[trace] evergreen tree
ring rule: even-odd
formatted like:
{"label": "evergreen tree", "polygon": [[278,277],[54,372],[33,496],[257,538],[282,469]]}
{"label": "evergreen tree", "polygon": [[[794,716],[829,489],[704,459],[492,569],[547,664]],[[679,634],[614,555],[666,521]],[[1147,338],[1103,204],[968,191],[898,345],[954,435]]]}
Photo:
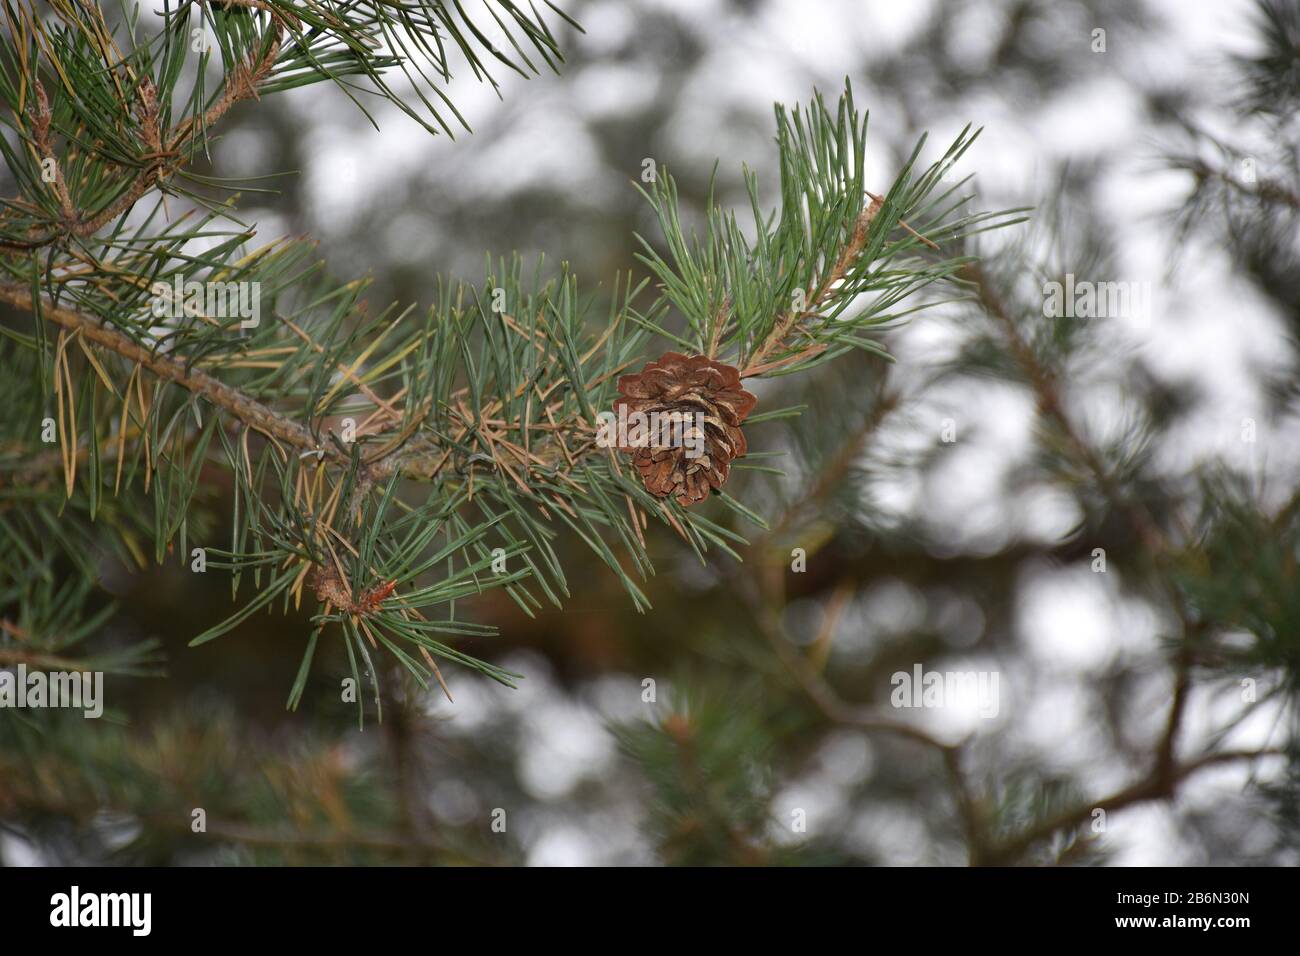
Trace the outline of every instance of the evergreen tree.
{"label": "evergreen tree", "polygon": [[[260,238],[238,209],[260,180],[231,181],[211,158],[225,123],[275,106],[272,94],[328,82],[364,111],[378,97],[435,136],[466,128],[447,91],[454,65],[495,86],[495,72],[558,70],[576,19],[499,0],[469,18],[459,4],[258,0],[150,5],[4,0],[5,161],[15,190],[0,219],[6,413],[0,425],[0,665],[108,672],[109,722],[51,711],[10,711],[0,719],[0,818],[58,855],[174,861],[200,854],[274,862],[502,862],[518,858],[507,818],[525,800],[501,773],[500,739],[519,736],[520,712],[503,708],[437,769],[475,768],[472,818],[454,827],[430,819],[429,697],[497,681],[523,696],[540,675],[501,664],[482,613],[497,591],[513,600],[520,625],[602,586],[584,572],[594,561],[643,615],[626,642],[680,633],[709,667],[660,661],[684,679],[640,688],[652,718],[622,721],[613,731],[652,787],[643,816],[661,861],[691,863],[813,863],[874,858],[806,822],[781,789],[831,746],[868,737],[899,773],[848,787],[853,804],[917,800],[933,825],[933,860],[982,864],[1105,859],[1105,815],[1172,796],[1210,767],[1292,760],[1296,655],[1294,474],[1282,494],[1222,468],[1161,469],[1153,436],[1174,426],[1183,407],[1147,381],[1115,435],[1082,422],[1070,396],[1111,344],[1106,328],[1045,304],[1051,287],[1115,276],[1101,227],[1068,220],[1079,185],[1063,179],[1056,202],[1022,196],[998,214],[973,195],[970,127],[936,151],[919,132],[887,173],[876,167],[853,91],[775,110],[774,183],[744,169],[735,204],[651,161],[636,172],[653,225],[612,284],[587,286],[564,261],[489,256],[481,281],[437,278],[433,303],[378,306],[367,279],[333,276],[308,240]],[[1131,774],[1102,790],[1077,768],[1016,765],[998,736],[940,734],[888,707],[893,673],[960,669],[970,656],[1011,682],[1019,649],[1008,617],[1017,575],[1041,559],[1106,571],[1158,615],[1163,651],[1096,675],[1095,709]],[[1285,3],[1260,5],[1264,53],[1241,62],[1241,145],[1227,143],[1175,97],[1153,98],[1152,111],[1185,132],[1189,149],[1166,161],[1196,184],[1173,223],[1190,238],[1216,228],[1253,286],[1295,320],[1297,21]],[[286,748],[251,732],[258,717],[229,704],[171,713],[141,733],[126,690],[161,669],[157,642],[137,639],[111,582],[157,563],[229,581],[229,608],[193,628],[192,646],[233,642],[254,617],[277,616],[279,640],[296,642],[296,677],[282,688],[295,721],[329,713]],[[1033,400],[1038,453],[1015,480],[1022,489],[1057,488],[1078,506],[1078,524],[1044,546],[1022,538],[986,553],[963,553],[932,523],[891,524],[870,502],[891,475],[934,467],[972,416],[941,417],[935,396],[989,376]],[[705,429],[715,470],[705,484],[603,442],[599,415],[630,399],[673,408],[683,393],[716,421]],[[857,656],[836,652],[837,633],[881,578],[921,605],[905,640]],[[924,309],[962,324],[961,349],[944,363],[890,364],[884,337]],[[1184,722],[1198,691],[1243,703],[1191,747]],[[1287,718],[1266,747],[1234,745],[1233,734],[1264,703]],[[655,567],[689,558],[696,597],[653,587]],[[1258,792],[1294,821],[1295,788],[1277,775]],[[1013,69],[1036,6],[997,52]],[[985,611],[971,644],[953,642],[972,606]],[[1165,675],[1154,725],[1143,675]],[[1278,416],[1295,400],[1289,382],[1277,383]],[[700,358],[687,372],[665,352]],[[900,453],[899,432],[926,438]]]}

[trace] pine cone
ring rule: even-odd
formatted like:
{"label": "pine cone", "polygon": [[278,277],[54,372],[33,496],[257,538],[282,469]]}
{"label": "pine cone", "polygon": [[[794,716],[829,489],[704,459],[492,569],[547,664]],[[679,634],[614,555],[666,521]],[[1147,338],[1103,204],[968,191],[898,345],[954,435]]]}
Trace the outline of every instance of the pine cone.
{"label": "pine cone", "polygon": [[689,356],[670,351],[637,374],[622,376],[617,383],[621,397],[614,402],[614,411],[621,421],[639,411],[661,427],[674,412],[685,417],[685,426],[666,433],[652,427],[645,442],[628,441],[629,435],[620,426],[617,447],[629,453],[648,490],[657,497],[674,497],[679,504],[690,505],[721,489],[728,477],[731,461],[746,454],[746,439],[739,427],[758,402],[755,396],[742,387],[738,369],[700,355]]}

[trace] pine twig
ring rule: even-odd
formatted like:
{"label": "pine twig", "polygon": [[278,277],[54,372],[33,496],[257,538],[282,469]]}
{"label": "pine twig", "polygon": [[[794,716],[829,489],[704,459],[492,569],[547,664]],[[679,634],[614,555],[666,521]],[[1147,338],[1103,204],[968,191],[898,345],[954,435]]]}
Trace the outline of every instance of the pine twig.
{"label": "pine twig", "polygon": [[[180,386],[233,415],[255,430],[300,452],[309,452],[344,465],[349,460],[340,450],[328,444],[319,443],[304,426],[277,413],[266,405],[206,373],[170,356],[153,352],[138,344],[118,330],[102,325],[80,312],[65,307],[39,303],[39,312],[44,318],[70,331],[77,331],[88,341],[144,368],[160,378]],[[0,300],[25,311],[36,311],[38,307],[29,289],[0,284]]]}

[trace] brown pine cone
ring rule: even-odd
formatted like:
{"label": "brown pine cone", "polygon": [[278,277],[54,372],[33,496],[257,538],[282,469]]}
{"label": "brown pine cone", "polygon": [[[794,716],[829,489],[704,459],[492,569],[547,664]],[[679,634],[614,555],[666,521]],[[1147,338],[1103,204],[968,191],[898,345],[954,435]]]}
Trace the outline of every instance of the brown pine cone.
{"label": "brown pine cone", "polygon": [[657,497],[674,497],[681,506],[704,500],[711,491],[719,491],[728,477],[731,461],[746,454],[746,439],[739,427],[758,402],[755,396],[743,388],[737,368],[700,355],[689,356],[670,351],[656,361],[648,363],[640,373],[623,376],[618,381],[619,398],[614,401],[614,412],[621,419],[638,411],[650,418],[651,424],[672,420],[665,417],[676,413],[686,417],[684,426],[662,432],[651,428],[645,442],[630,441],[620,427],[617,448],[629,453],[648,490]]}

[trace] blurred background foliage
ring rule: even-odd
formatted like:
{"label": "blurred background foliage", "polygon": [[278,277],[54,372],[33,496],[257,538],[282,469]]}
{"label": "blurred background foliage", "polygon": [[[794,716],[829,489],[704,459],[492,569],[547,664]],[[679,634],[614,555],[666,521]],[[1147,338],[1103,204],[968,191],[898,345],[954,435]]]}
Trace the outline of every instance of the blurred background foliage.
{"label": "blurred background foliage", "polygon": [[[750,450],[782,453],[777,474],[737,472],[734,493],[770,522],[768,532],[726,520],[751,539],[743,560],[700,561],[665,529],[651,527],[650,613],[638,614],[617,581],[579,542],[560,539],[573,597],[529,618],[499,590],[472,602],[472,617],[501,631],[456,646],[526,676],[514,691],[464,671],[449,675],[453,704],[389,667],[382,720],[361,730],[335,689],[349,669],[341,647],[323,645],[298,711],[284,710],[309,629],[306,616],[256,615],[221,641],[190,649],[187,641],[231,612],[229,579],[172,561],[138,574],[104,551],[99,583],[113,601],[85,638],[89,654],[151,641],[139,676],[110,676],[105,720],[49,719],[34,750],[0,717],[0,857],[4,862],[645,864],[1299,863],[1293,746],[1300,657],[1297,336],[1300,330],[1299,16],[1293,3],[953,0],[906,4],[781,0],[575,0],[564,8],[586,31],[557,34],[566,61],[558,75],[452,88],[474,134],[432,138],[388,102],[373,107],[377,131],[336,91],[309,90],[236,106],[212,144],[209,173],[280,176],[239,203],[261,235],[310,234],[335,274],[371,273],[373,306],[435,300],[437,273],[477,278],[487,249],[564,259],[585,283],[609,289],[655,225],[635,186],[648,160],[673,170],[684,205],[701,216],[716,158],[719,201],[744,208],[743,159],[774,196],[771,103],[837,89],[847,74],[871,123],[874,174],[885,188],[923,130],[946,143],[969,121],[986,129],[957,172],[976,174],[985,208],[1035,205],[1034,221],[983,241],[965,296],[884,335],[895,363],[853,354],[798,378],[760,383],[763,406],[806,405],[803,416],[749,428]],[[919,713],[890,709],[891,675],[917,666],[999,673],[1001,711],[988,720],[966,705]],[[1088,319],[1044,316],[1042,284],[1065,277],[1151,283],[1150,315]],[[1208,754],[1266,751],[1261,759],[1208,759]],[[191,832],[193,808],[206,810],[207,833]]]}

